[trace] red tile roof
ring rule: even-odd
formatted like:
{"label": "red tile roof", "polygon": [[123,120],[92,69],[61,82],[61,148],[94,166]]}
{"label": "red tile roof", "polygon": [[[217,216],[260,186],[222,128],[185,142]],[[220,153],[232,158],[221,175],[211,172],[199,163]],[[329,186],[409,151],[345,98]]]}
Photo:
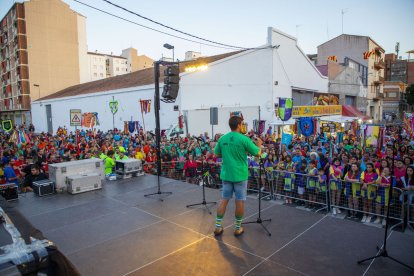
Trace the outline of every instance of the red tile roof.
{"label": "red tile roof", "polygon": [[[149,85],[154,83],[154,69],[152,68],[145,69],[130,73],[81,84],[75,85],[64,89],[35,101],[43,100],[47,100],[59,98],[75,96],[101,92],[106,92],[112,90]],[[203,64],[208,64],[240,53],[241,51],[232,52],[208,57],[201,57],[195,60],[181,62],[186,66],[180,66],[180,71],[183,72],[185,67],[202,63]],[[163,78],[163,70],[160,70],[161,74],[160,78]]]}

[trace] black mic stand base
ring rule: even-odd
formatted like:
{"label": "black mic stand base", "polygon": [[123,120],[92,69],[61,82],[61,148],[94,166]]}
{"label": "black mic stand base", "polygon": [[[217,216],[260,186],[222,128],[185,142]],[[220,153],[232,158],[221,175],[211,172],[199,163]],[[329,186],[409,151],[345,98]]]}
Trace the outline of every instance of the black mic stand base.
{"label": "black mic stand base", "polygon": [[162,195],[166,195],[168,196],[172,194],[172,192],[165,192],[157,191],[159,192],[144,195],[144,197],[151,197],[156,195],[160,196],[159,199],[160,201],[164,201],[163,197],[162,199],[161,196]]}
{"label": "black mic stand base", "polygon": [[204,199],[203,202],[194,204],[191,204],[186,206],[187,208],[200,205],[204,205],[204,206],[207,210],[210,213],[208,214],[212,214],[212,213],[209,207],[207,206],[210,204],[217,204],[217,202],[206,202]]}
{"label": "black mic stand base", "polygon": [[250,224],[255,223],[260,224],[267,234],[269,236],[271,236],[271,234],[264,224],[262,223],[265,222],[271,222],[271,219],[262,219],[259,217],[254,221],[244,222],[241,224]]}
{"label": "black mic stand base", "polygon": [[379,248],[377,245],[377,250],[379,250],[379,252],[377,255],[364,259],[358,261],[357,263],[360,264],[370,260],[376,259],[382,257],[388,258],[397,263],[413,271],[414,271],[414,267],[412,267],[390,256],[385,248]]}

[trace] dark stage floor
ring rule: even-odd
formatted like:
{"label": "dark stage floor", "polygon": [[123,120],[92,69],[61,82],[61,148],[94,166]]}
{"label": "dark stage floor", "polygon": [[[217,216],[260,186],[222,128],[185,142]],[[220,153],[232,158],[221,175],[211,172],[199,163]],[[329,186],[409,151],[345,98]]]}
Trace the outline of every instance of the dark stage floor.
{"label": "dark stage floor", "polygon": [[[264,202],[263,218],[272,218],[272,222],[267,225],[273,236],[268,237],[259,225],[253,224],[244,226],[246,231],[241,237],[235,238],[232,231],[234,201],[230,206],[224,219],[225,231],[219,239],[213,238],[215,205],[211,216],[203,207],[188,209],[185,205],[201,201],[201,188],[194,185],[162,178],[162,190],[172,191],[173,195],[165,198],[164,202],[144,197],[144,194],[156,191],[156,176],[147,175],[142,177],[105,183],[103,190],[76,195],[62,194],[39,198],[31,194],[23,195],[17,202],[11,203],[51,240],[56,243],[58,247],[73,263],[83,275],[301,275],[413,275],[412,272],[386,259],[381,259],[361,265],[355,263],[358,259],[370,256],[376,253],[376,245],[381,245],[384,230],[351,221],[339,219],[278,204],[274,202]],[[414,267],[414,235],[391,231],[389,238],[389,254]],[[250,197],[246,203],[246,220],[257,218],[257,200]],[[219,191],[207,189],[207,200],[219,200]]]}

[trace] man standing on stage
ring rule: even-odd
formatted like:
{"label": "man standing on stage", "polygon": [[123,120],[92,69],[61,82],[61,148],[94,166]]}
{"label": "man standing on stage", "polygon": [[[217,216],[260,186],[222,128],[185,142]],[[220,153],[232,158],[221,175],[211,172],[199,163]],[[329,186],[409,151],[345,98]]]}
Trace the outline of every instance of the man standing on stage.
{"label": "man standing on stage", "polygon": [[262,141],[259,139],[256,140],[256,146],[248,136],[242,135],[243,123],[243,119],[238,116],[232,116],[229,120],[230,132],[220,138],[215,148],[215,155],[222,158],[222,167],[220,176],[223,185],[222,194],[222,199],[217,211],[216,221],[214,234],[217,236],[223,233],[222,221],[226,210],[227,205],[234,192],[236,208],[235,213],[235,219],[234,234],[237,236],[241,235],[244,231],[241,225],[244,213],[244,202],[246,199],[247,189],[248,171],[247,152],[254,156],[260,156]]}

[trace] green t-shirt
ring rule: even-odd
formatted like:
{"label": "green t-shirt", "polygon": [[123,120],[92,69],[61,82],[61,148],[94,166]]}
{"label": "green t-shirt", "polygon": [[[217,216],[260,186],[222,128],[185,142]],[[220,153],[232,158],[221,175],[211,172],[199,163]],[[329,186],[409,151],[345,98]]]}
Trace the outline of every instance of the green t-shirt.
{"label": "green t-shirt", "polygon": [[214,150],[216,155],[222,156],[222,166],[221,171],[220,178],[225,181],[237,182],[244,181],[248,179],[248,166],[247,153],[256,156],[260,150],[248,137],[237,132],[230,132],[220,138]]}
{"label": "green t-shirt", "polygon": [[106,175],[108,175],[112,173],[114,171],[112,171],[115,166],[115,161],[110,157],[108,157],[104,159],[105,176]]}

